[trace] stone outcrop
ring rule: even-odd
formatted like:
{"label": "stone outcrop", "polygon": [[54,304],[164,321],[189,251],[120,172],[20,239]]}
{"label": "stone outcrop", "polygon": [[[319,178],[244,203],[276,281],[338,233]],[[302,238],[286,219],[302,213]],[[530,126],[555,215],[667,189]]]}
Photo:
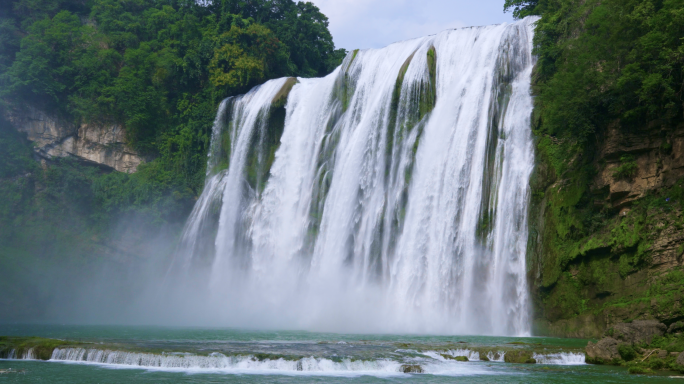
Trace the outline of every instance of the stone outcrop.
{"label": "stone outcrop", "polygon": [[668,328],[663,324],[654,320],[636,320],[630,323],[619,323],[614,325],[611,329],[607,330],[607,333],[617,340],[623,341],[631,344],[644,343],[650,344],[654,337],[664,335]]}
{"label": "stone outcrop", "polygon": [[676,359],[676,363],[679,365],[684,365],[684,352],[680,352]]}
{"label": "stone outcrop", "polygon": [[668,327],[667,333],[676,333],[684,331],[684,322],[680,321],[678,321],[673,323]]}
{"label": "stone outcrop", "polygon": [[620,357],[618,350],[619,342],[611,337],[606,337],[595,343],[589,342],[586,348],[587,361],[595,362],[609,362]]}
{"label": "stone outcrop", "polygon": [[28,139],[35,144],[35,153],[45,159],[72,156],[85,161],[105,166],[121,172],[133,173],[143,161],[142,157],[125,144],[125,130],[119,125],[113,124],[105,125],[83,124],[77,125],[56,117],[50,116],[39,110],[32,107],[10,110],[7,117],[17,130],[26,134]]}
{"label": "stone outcrop", "polygon": [[424,372],[421,366],[420,365],[410,364],[405,364],[400,367],[401,372],[406,373],[422,373]]}
{"label": "stone outcrop", "polygon": [[520,351],[511,351],[507,352],[504,356],[504,361],[507,363],[532,364],[536,364],[536,360],[533,357],[533,352],[529,351],[522,350]]}
{"label": "stone outcrop", "polygon": [[[620,126],[618,121],[610,125],[603,138],[599,158],[606,163],[594,179],[594,190],[598,192],[608,190],[606,201],[597,200],[596,204],[608,204],[617,210],[627,207],[634,201],[645,196],[648,191],[665,186],[670,186],[684,175],[684,126],[680,126],[673,130],[660,126],[658,122],[651,123],[649,128],[631,132]],[[636,164],[636,171],[633,177],[615,178],[615,171],[621,166],[623,156],[630,156]]]}

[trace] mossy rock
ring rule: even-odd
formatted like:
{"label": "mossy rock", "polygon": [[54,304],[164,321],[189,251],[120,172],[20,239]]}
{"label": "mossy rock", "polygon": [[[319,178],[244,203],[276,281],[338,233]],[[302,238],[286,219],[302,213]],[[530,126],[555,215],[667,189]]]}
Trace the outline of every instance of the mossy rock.
{"label": "mossy rock", "polygon": [[504,356],[504,360],[506,363],[529,364],[535,364],[536,360],[532,357],[533,355],[531,351],[508,351]]}
{"label": "mossy rock", "polygon": [[274,97],[272,101],[272,107],[277,108],[284,107],[287,101],[289,94],[294,86],[299,81],[294,77],[289,77],[279,91]]}
{"label": "mossy rock", "polygon": [[424,371],[420,365],[410,364],[405,364],[400,367],[401,372],[406,373],[424,373]]}
{"label": "mossy rock", "polygon": [[446,354],[440,354],[443,358],[453,360],[464,362],[468,362],[470,360],[465,356],[454,356]]}
{"label": "mossy rock", "polygon": [[32,348],[34,357],[41,360],[48,360],[50,359],[55,348],[67,346],[74,346],[74,344],[63,340],[49,339],[37,337],[14,337],[0,336],[0,358],[7,358],[14,349],[16,356],[21,357]]}

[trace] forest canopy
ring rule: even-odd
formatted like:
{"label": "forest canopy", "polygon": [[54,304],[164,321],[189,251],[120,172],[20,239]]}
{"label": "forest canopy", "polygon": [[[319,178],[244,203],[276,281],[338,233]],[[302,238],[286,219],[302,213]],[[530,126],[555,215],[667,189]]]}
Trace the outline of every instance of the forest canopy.
{"label": "forest canopy", "polygon": [[313,77],[326,75],[339,64],[346,53],[343,49],[335,50],[327,19],[313,4],[288,0],[217,0],[205,3],[187,0],[16,0],[0,3],[0,99],[13,105],[31,105],[74,122],[116,123],[124,126],[129,144],[141,154],[163,164],[177,181],[198,193],[202,186],[211,125],[217,106],[221,99],[244,92],[268,79],[285,76]]}

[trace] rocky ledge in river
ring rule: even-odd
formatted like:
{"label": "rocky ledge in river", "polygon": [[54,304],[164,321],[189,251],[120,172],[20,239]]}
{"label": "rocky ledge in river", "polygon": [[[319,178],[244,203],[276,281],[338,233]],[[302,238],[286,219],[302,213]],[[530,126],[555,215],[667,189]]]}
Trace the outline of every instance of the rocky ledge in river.
{"label": "rocky ledge in river", "polygon": [[657,370],[669,370],[684,373],[684,336],[680,331],[684,328],[684,324],[674,323],[669,326],[654,320],[636,320],[628,323],[619,323],[606,330],[604,337],[596,342],[589,342],[586,348],[586,362],[592,364],[602,364],[619,365],[628,367],[630,373],[639,374],[651,373]]}

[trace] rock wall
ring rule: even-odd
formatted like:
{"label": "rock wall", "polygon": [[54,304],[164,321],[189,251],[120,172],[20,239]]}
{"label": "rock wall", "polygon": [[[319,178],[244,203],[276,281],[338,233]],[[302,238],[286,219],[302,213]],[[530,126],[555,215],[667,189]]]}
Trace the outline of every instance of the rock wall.
{"label": "rock wall", "polygon": [[[594,170],[586,195],[594,213],[601,212],[601,222],[588,236],[571,243],[557,243],[551,212],[555,208],[549,194],[564,186],[578,182],[567,175],[553,175],[544,159],[540,159],[532,181],[533,190],[546,196],[533,202],[530,217],[530,238],[528,254],[529,278],[535,300],[535,333],[558,336],[589,338],[602,336],[606,330],[623,321],[655,319],[668,325],[684,318],[684,280],[675,274],[684,266],[684,218],[680,202],[666,203],[672,187],[684,178],[684,125],[669,127],[654,123],[640,129],[629,130],[615,122],[597,137],[593,152],[581,154],[593,160],[587,165]],[[632,173],[627,176],[617,176],[616,171],[627,162],[632,163]],[[577,215],[576,211],[565,209],[567,215]],[[644,261],[637,265],[638,258]]]}
{"label": "rock wall", "polygon": [[[684,125],[672,129],[655,123],[643,130],[635,132],[624,131],[617,123],[610,126],[603,140],[596,166],[605,160],[605,165],[595,178],[592,191],[608,190],[607,198],[602,201],[623,216],[628,215],[632,203],[664,187],[670,187],[684,177]],[[684,231],[671,224],[666,216],[681,217],[682,212],[677,210],[671,215],[654,214],[659,220],[650,249],[651,255],[650,275],[663,272],[682,265],[682,251],[677,249],[684,243]],[[625,155],[632,156],[637,165],[636,175],[632,178],[616,179],[613,175]]]}
{"label": "rock wall", "polygon": [[[621,127],[617,122],[608,127],[600,145],[600,150],[596,165],[600,170],[594,181],[593,191],[609,190],[608,198],[602,203],[608,203],[614,208],[628,207],[630,203],[645,196],[649,191],[673,184],[684,176],[684,125],[671,130],[655,122],[645,129],[633,132],[628,131]],[[613,175],[621,164],[623,156],[631,156],[638,166],[635,177],[616,179]],[[604,161],[606,166],[600,166]]]}
{"label": "rock wall", "polygon": [[27,138],[35,144],[34,152],[41,157],[48,159],[55,157],[73,156],[79,159],[108,167],[120,172],[133,173],[144,160],[141,156],[125,144],[125,130],[119,125],[99,125],[85,124],[77,125],[59,118],[47,114],[33,107],[28,106],[21,108],[16,108],[9,111],[7,117],[17,130],[27,134]]}

